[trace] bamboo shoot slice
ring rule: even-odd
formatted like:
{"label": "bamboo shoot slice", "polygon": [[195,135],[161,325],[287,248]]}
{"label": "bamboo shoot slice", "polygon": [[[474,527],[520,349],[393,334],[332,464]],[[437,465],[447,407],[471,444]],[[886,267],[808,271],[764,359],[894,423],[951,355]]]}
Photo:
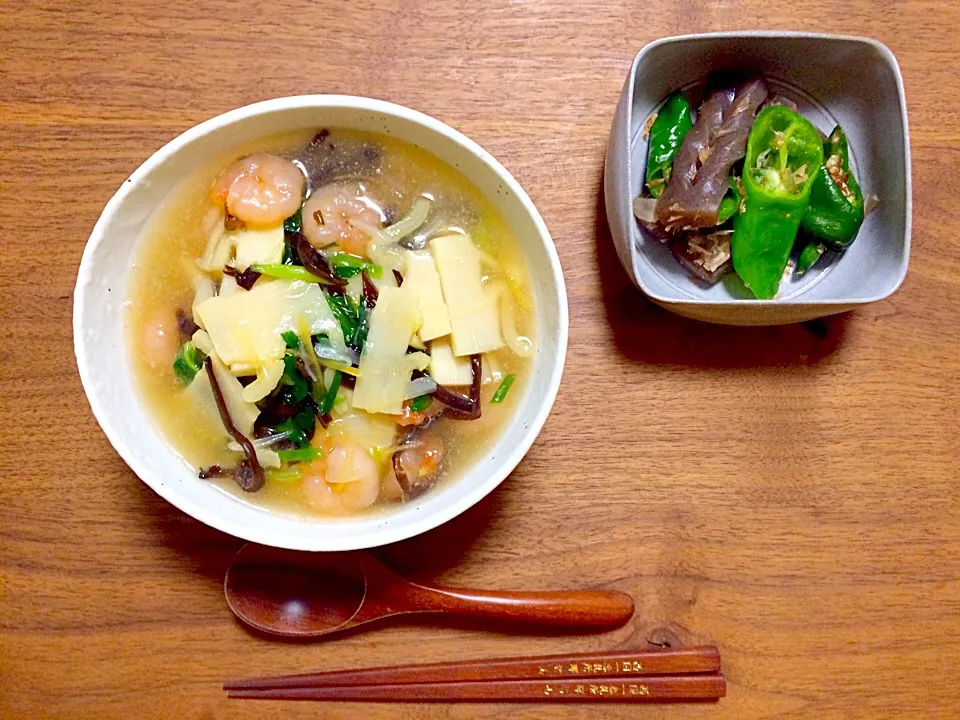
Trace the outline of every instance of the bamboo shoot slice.
{"label": "bamboo shoot slice", "polygon": [[430,348],[431,361],[429,367],[429,373],[437,383],[447,386],[466,386],[471,384],[473,375],[470,358],[466,357],[455,357],[449,338],[440,338],[432,341]]}
{"label": "bamboo shoot slice", "polygon": [[400,414],[407,384],[415,367],[425,368],[430,359],[422,353],[406,354],[409,343],[421,320],[417,295],[408,288],[383,288],[370,316],[369,331],[360,359],[358,376],[353,396],[353,407],[373,412]]}
{"label": "bamboo shoot slice", "polygon": [[419,333],[420,340],[427,341],[446,335],[451,332],[450,318],[441,287],[440,277],[433,259],[428,252],[411,252],[406,255],[404,271],[404,283],[418,296],[419,308],[423,318]]}
{"label": "bamboo shoot slice", "polygon": [[267,230],[249,229],[241,230],[234,233],[235,254],[234,267],[240,271],[244,271],[254,264],[273,264],[282,262],[284,249],[284,227],[280,225]]}
{"label": "bamboo shoot slice", "polygon": [[505,344],[500,329],[500,319],[495,295],[483,287],[479,255],[469,235],[461,234],[434,238],[429,244],[440,278],[444,298],[449,312],[452,333],[452,346],[455,355],[462,356],[486,352],[500,348]]}
{"label": "bamboo shoot slice", "polygon": [[208,299],[197,306],[196,312],[208,332],[217,355],[226,365],[261,367],[267,362],[279,360],[284,354],[286,348],[280,333],[290,330],[298,333],[302,318],[307,324],[312,335],[325,333],[336,348],[346,352],[342,331],[318,285],[297,280],[261,280],[250,290]]}

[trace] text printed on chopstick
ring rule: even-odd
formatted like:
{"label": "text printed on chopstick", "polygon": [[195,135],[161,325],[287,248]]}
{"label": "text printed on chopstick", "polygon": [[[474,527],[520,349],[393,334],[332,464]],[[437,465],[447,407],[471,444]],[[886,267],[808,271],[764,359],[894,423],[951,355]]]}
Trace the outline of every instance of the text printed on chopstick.
{"label": "text printed on chopstick", "polygon": [[576,684],[572,686],[553,684],[545,684],[543,692],[545,696],[556,696],[572,695],[605,697],[622,696],[650,696],[649,686],[644,684],[611,684]]}
{"label": "text printed on chopstick", "polygon": [[625,660],[612,662],[586,662],[563,664],[557,664],[550,666],[541,666],[537,669],[540,675],[554,675],[558,676],[569,675],[593,675],[617,673],[638,673],[643,671],[643,664],[638,660]]}

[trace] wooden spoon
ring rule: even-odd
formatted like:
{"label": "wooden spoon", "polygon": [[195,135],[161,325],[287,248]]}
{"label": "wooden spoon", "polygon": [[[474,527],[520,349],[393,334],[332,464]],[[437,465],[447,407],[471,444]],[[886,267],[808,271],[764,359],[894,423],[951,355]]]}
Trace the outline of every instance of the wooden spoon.
{"label": "wooden spoon", "polygon": [[634,604],[630,595],[615,591],[581,591],[525,592],[470,590],[426,586],[407,581],[364,552],[314,553],[279,550],[250,543],[241,548],[227,571],[224,587],[228,605],[238,618],[259,631],[281,636],[307,638],[342,631],[389,616],[414,613],[442,613],[449,616],[498,620],[516,627],[520,625],[587,630],[606,630],[622,626],[633,616]]}

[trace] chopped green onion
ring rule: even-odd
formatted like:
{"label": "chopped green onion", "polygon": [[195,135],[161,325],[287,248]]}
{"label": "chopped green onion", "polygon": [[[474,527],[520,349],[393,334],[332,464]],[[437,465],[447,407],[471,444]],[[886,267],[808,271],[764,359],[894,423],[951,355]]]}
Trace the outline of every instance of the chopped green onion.
{"label": "chopped green onion", "polygon": [[271,468],[266,471],[267,480],[274,482],[295,482],[303,477],[303,468],[285,468],[279,469]]}
{"label": "chopped green onion", "polygon": [[288,349],[295,350],[299,347],[300,343],[298,335],[292,331],[286,331],[280,334]]}
{"label": "chopped green onion", "polygon": [[491,399],[491,403],[502,403],[505,399],[512,385],[516,379],[516,374],[508,374],[503,379],[500,385]]}
{"label": "chopped green onion", "polygon": [[179,348],[176,356],[173,362],[173,367],[177,380],[183,385],[189,385],[200,370],[206,356],[190,341],[188,341]]}
{"label": "chopped green onion", "polygon": [[302,225],[302,212],[299,208],[296,213],[286,219],[283,224],[284,230],[286,232],[296,233],[301,231]]}
{"label": "chopped green onion", "polygon": [[412,412],[422,412],[429,408],[432,402],[432,397],[429,395],[423,395],[412,399],[409,406]]}
{"label": "chopped green onion", "polygon": [[323,456],[323,453],[319,449],[309,447],[305,448],[291,449],[277,451],[280,460],[286,462],[309,462],[314,460]]}
{"label": "chopped green onion", "polygon": [[318,410],[318,415],[322,416],[330,412],[334,404],[341,382],[342,376],[342,372],[337,369],[334,373],[326,395]]}
{"label": "chopped green onion", "polygon": [[381,266],[356,256],[343,253],[335,253],[330,259],[331,267],[335,275],[346,279],[354,276],[365,270],[371,278],[381,278],[383,270]]}
{"label": "chopped green onion", "polygon": [[272,264],[257,264],[251,265],[250,269],[265,276],[281,279],[300,280],[311,283],[321,283],[322,279],[311,273],[302,266],[271,263]]}
{"label": "chopped green onion", "polygon": [[334,274],[343,279],[348,279],[362,272],[362,268],[360,267],[340,266],[333,269]]}

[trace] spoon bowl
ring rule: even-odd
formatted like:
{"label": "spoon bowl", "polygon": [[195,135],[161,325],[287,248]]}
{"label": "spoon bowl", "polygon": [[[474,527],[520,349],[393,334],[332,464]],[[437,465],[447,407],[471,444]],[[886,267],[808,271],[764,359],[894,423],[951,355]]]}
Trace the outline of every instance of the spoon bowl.
{"label": "spoon bowl", "polygon": [[[248,544],[242,548],[233,561],[225,577],[225,594],[231,610],[249,625],[264,632],[294,636],[310,636],[331,632],[352,626],[351,621],[364,603],[367,584],[363,565],[356,553],[327,554],[323,553],[286,553]],[[284,561],[284,554],[298,557],[296,564]],[[277,633],[277,628],[283,628],[283,633]]]}
{"label": "spoon bowl", "polygon": [[331,553],[303,553],[247,544],[238,552],[227,571],[224,586],[227,603],[237,617],[252,628],[273,635],[296,638],[319,637],[399,614],[418,613],[442,613],[449,616],[488,619],[518,625],[601,631],[622,626],[633,616],[634,604],[630,596],[618,591],[579,591],[523,592],[471,590],[427,586],[407,581],[365,552]]}

